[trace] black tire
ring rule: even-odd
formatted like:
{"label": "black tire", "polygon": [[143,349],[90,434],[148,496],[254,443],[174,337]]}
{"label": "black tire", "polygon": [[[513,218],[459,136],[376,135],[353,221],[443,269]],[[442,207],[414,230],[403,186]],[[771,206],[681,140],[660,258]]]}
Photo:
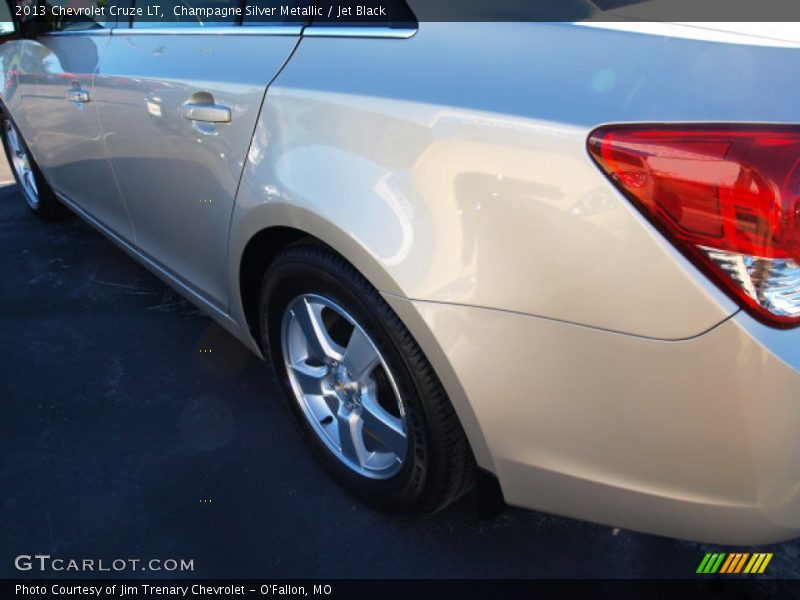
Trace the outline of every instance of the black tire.
{"label": "black tire", "polygon": [[[384,510],[396,513],[431,514],[454,502],[475,484],[475,463],[468,441],[439,379],[407,329],[376,289],[341,256],[321,245],[303,243],[290,247],[274,260],[262,283],[259,309],[261,333],[265,355],[270,357],[280,384],[306,438],[318,458],[335,479],[359,498]],[[372,340],[389,367],[405,406],[408,440],[405,460],[400,471],[387,479],[375,480],[359,474],[346,465],[325,445],[309,423],[292,389],[284,362],[281,340],[281,323],[285,309],[292,300],[303,294],[317,294],[331,300],[348,311]]]}
{"label": "black tire", "polygon": [[[3,107],[0,111],[0,134],[8,163],[21,194],[28,207],[36,216],[48,221],[58,220],[69,214],[68,210],[58,199],[52,189],[46,181],[34,159],[21,133],[7,111]],[[17,171],[13,165],[13,153],[7,138],[6,130],[8,126],[13,127],[16,133],[19,144],[27,155],[28,160],[33,176],[37,190],[36,198],[34,199],[28,195]]]}

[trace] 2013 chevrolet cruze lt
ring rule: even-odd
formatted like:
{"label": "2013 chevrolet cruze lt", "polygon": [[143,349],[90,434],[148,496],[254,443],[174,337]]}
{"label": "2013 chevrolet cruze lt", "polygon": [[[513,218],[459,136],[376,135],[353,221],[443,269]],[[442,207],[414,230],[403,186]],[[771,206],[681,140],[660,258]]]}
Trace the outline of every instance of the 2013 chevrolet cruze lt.
{"label": "2013 chevrolet cruze lt", "polygon": [[[507,503],[639,530],[722,543],[766,543],[800,533],[800,256],[800,87],[800,39],[752,24],[747,31],[673,24],[476,22],[340,27],[309,23],[207,22],[195,16],[176,16],[172,27],[144,20],[59,17],[6,26],[0,57],[3,142],[24,199],[36,215],[55,218],[65,204],[202,308],[257,354],[271,361],[317,455],[334,476],[357,495],[393,511],[431,512],[451,503],[472,486],[478,468],[495,476]],[[138,7],[172,3],[135,0]]]}

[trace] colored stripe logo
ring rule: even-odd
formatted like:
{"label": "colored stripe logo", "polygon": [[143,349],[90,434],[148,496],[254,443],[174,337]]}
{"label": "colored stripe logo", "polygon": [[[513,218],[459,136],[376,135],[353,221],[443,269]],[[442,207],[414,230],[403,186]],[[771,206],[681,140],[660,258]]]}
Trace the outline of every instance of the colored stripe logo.
{"label": "colored stripe logo", "polygon": [[706,553],[696,571],[699,574],[760,574],[764,573],[773,556],[773,553]]}

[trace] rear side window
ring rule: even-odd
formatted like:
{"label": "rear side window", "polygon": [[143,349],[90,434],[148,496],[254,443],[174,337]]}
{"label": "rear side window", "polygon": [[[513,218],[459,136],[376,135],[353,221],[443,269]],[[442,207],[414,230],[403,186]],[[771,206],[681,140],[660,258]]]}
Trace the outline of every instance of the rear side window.
{"label": "rear side window", "polygon": [[2,3],[0,6],[0,34],[7,34],[14,33],[15,27],[10,5],[7,3]]}
{"label": "rear side window", "polygon": [[133,21],[133,28],[176,27],[204,27],[227,26],[235,25],[238,21],[237,8],[240,12],[241,0],[136,0],[137,15]]}

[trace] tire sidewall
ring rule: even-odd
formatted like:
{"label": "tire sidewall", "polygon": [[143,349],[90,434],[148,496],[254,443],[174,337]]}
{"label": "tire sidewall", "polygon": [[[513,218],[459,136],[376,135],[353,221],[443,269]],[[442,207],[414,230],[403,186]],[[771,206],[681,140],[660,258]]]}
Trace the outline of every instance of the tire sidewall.
{"label": "tire sidewall", "polygon": [[20,194],[25,194],[22,183],[12,164],[11,150],[6,139],[5,128],[5,122],[9,121],[16,131],[19,142],[27,155],[36,184],[38,193],[38,202],[35,208],[24,198],[26,206],[35,214],[47,220],[52,220],[62,217],[65,213],[64,207],[55,195],[44,177],[25,139],[16,123],[5,106],[0,104],[0,117],[2,128],[0,135],[11,173],[20,189]]}
{"label": "tire sidewall", "polygon": [[[13,160],[12,151],[8,142],[6,132],[6,123],[10,123],[12,127],[16,130],[17,137],[24,150],[27,152],[27,146],[22,138],[18,128],[5,109],[0,110],[0,127],[3,127],[0,131],[0,136],[2,136],[2,144],[10,171],[20,190],[20,194],[25,194],[23,187],[23,183],[20,179],[18,174],[13,164]],[[30,209],[36,212],[41,204],[40,200],[37,199],[37,205],[35,209],[26,201]]]}
{"label": "tire sidewall", "polygon": [[[353,272],[334,262],[324,264],[316,263],[297,252],[277,260],[266,276],[262,288],[260,312],[262,340],[268,340],[268,351],[280,385],[290,406],[314,452],[333,477],[364,500],[396,512],[414,512],[421,501],[426,481],[429,448],[424,407],[417,384],[392,332],[379,313],[383,301],[379,294]],[[292,389],[284,361],[281,335],[283,314],[290,301],[303,294],[316,294],[327,298],[347,310],[373,341],[390,369],[404,405],[408,444],[404,465],[398,473],[387,479],[375,480],[359,475],[341,462],[322,441],[309,422]]]}

